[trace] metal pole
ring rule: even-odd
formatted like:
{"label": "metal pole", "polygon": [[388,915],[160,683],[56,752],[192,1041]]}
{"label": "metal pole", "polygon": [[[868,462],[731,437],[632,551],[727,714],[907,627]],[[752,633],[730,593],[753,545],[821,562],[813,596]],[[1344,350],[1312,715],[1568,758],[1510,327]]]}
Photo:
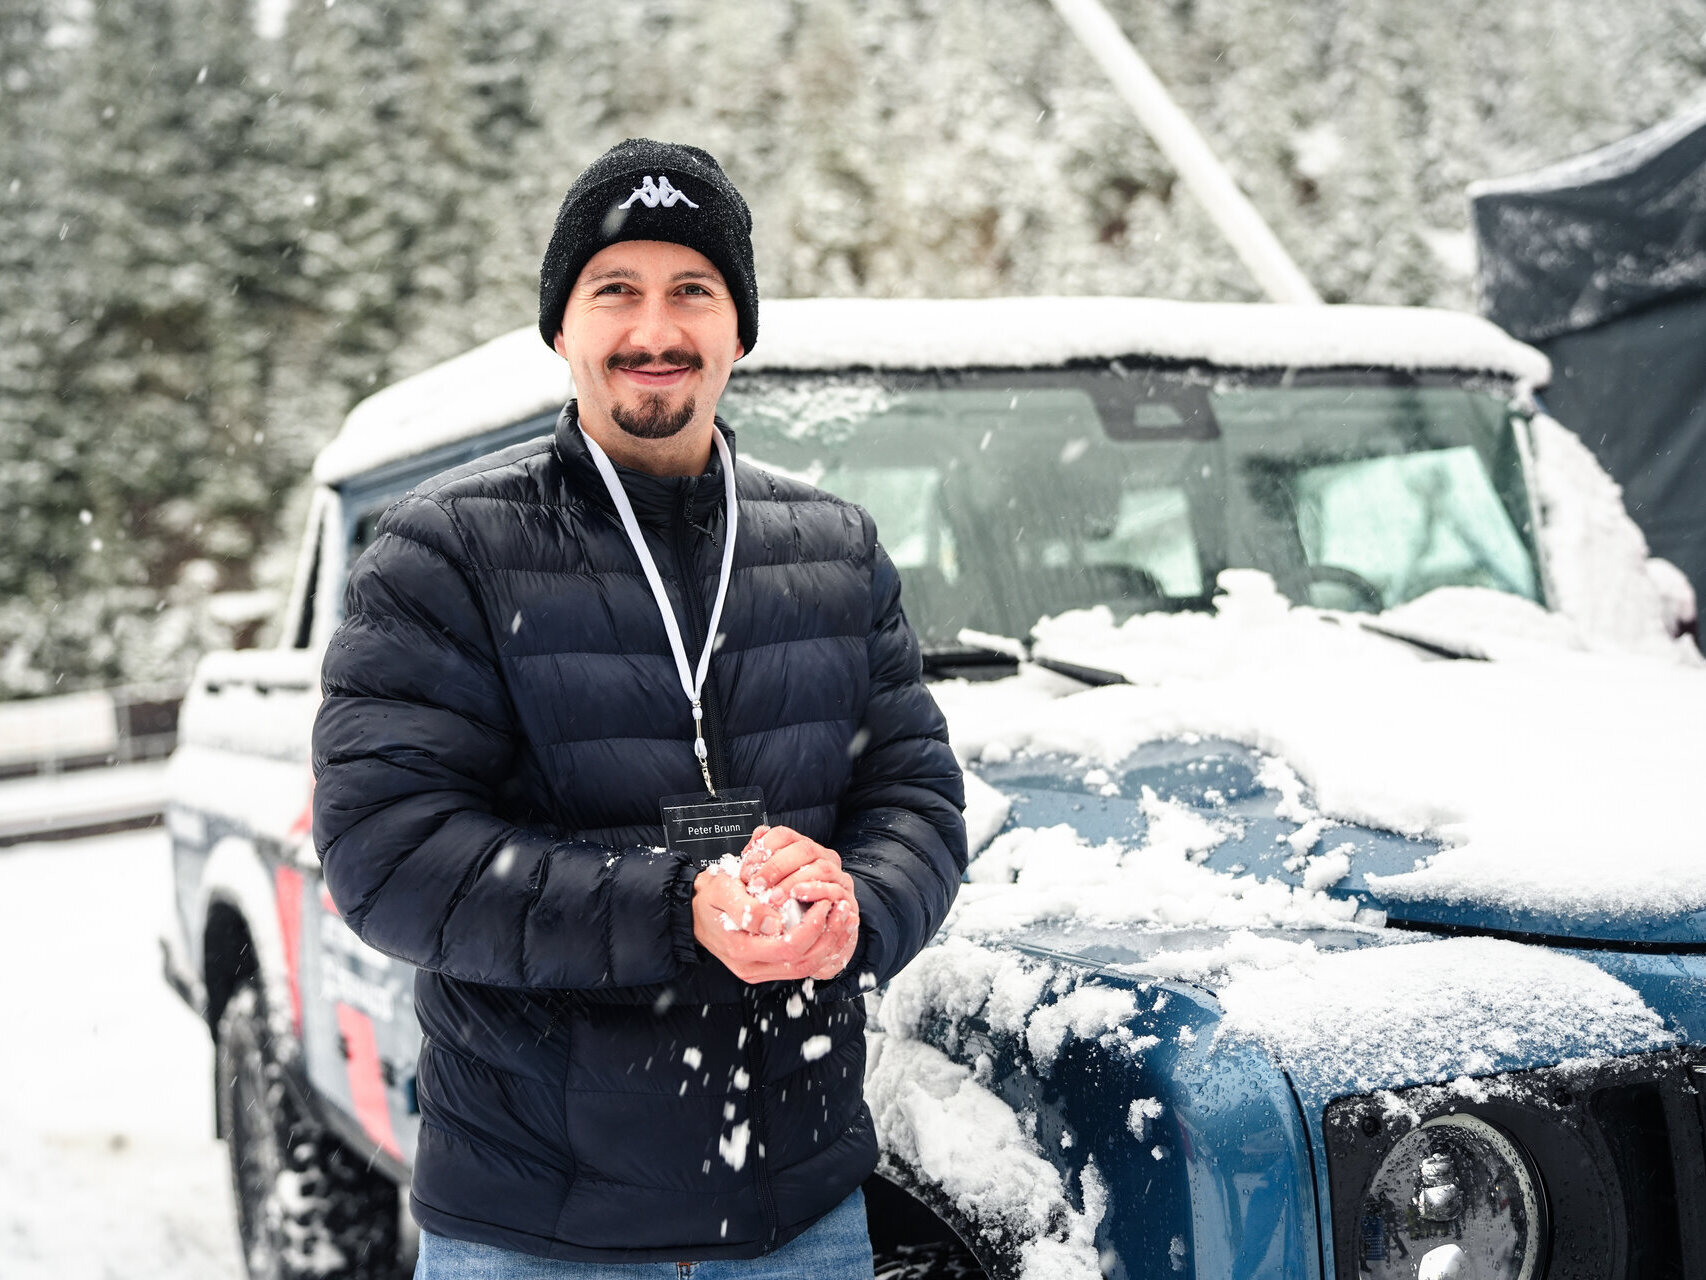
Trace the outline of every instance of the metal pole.
{"label": "metal pole", "polygon": [[1098,0],[1051,0],[1058,12],[1112,81],[1144,127],[1269,297],[1276,302],[1320,305],[1322,300],[1261,216],[1237,186],[1194,125],[1175,102]]}

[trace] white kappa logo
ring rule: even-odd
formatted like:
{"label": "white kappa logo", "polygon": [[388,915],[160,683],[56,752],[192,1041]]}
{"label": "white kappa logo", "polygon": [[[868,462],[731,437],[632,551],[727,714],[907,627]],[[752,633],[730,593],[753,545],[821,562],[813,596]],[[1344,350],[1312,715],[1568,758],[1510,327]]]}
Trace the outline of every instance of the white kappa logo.
{"label": "white kappa logo", "polygon": [[683,203],[696,210],[699,206],[671,184],[667,176],[660,175],[655,185],[651,176],[643,176],[642,183],[619,208],[626,210],[638,199],[648,208],[655,208],[661,205],[666,208],[674,207],[678,203]]}

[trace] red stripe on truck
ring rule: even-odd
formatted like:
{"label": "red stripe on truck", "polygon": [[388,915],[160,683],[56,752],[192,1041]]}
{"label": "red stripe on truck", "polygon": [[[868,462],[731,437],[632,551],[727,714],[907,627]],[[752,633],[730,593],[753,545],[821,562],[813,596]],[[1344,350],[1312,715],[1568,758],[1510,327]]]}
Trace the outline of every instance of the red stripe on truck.
{"label": "red stripe on truck", "polygon": [[368,1016],[343,1003],[337,1003],[336,1008],[339,1031],[347,1049],[347,1067],[354,1113],[367,1135],[384,1151],[401,1160],[401,1152],[392,1127],[373,1025]]}
{"label": "red stripe on truck", "polygon": [[299,1038],[302,1032],[302,1006],[299,977],[303,875],[293,867],[281,865],[275,869],[275,900],[281,933],[293,1028]]}

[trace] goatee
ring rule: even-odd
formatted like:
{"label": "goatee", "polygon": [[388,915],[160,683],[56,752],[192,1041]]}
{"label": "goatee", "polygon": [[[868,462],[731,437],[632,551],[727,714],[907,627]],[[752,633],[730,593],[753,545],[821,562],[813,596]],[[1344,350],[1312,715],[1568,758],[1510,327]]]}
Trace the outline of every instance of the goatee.
{"label": "goatee", "polygon": [[664,395],[652,393],[643,396],[637,408],[631,409],[618,405],[611,408],[611,417],[624,432],[636,438],[652,440],[669,438],[684,430],[693,419],[696,409],[696,401],[690,396],[677,409],[671,410]]}
{"label": "goatee", "polygon": [[[622,430],[633,437],[652,440],[669,438],[684,430],[694,416],[697,402],[690,396],[677,410],[671,411],[664,395],[656,393],[643,394],[636,409],[613,406],[610,416]],[[645,369],[655,364],[668,368],[686,368],[697,371],[703,368],[703,357],[689,348],[671,348],[656,354],[637,349],[613,353],[605,361],[606,369],[612,372],[622,369]]]}

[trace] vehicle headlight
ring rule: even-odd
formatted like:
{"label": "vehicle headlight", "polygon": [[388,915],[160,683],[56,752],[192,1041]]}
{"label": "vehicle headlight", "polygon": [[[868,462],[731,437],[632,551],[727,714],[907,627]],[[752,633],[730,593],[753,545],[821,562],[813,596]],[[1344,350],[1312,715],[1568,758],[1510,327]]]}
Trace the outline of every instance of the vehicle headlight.
{"label": "vehicle headlight", "polygon": [[1430,1119],[1400,1139],[1381,1162],[1364,1193],[1359,1233],[1361,1273],[1377,1280],[1533,1280],[1544,1245],[1544,1206],[1533,1165],[1517,1144],[1496,1127],[1470,1115],[1450,1115]]}

